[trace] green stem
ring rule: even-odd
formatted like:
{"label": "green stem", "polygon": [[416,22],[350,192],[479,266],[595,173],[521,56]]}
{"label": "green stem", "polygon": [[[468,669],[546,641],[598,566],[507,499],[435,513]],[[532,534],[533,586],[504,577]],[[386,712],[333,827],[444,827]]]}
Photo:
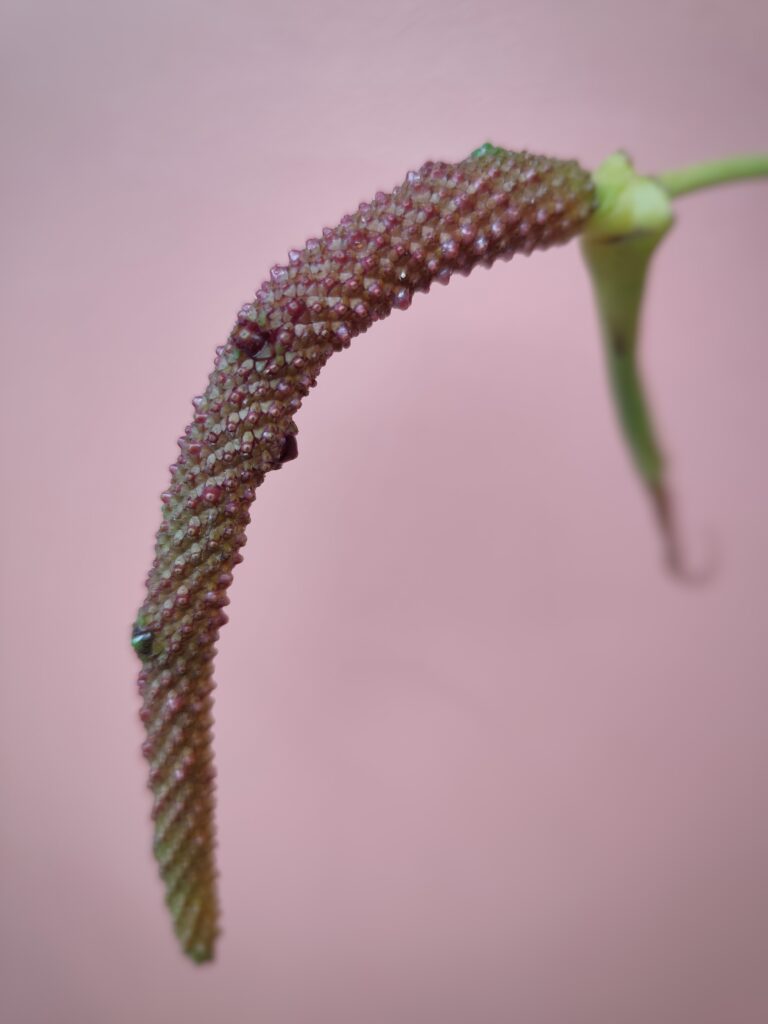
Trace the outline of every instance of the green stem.
{"label": "green stem", "polygon": [[696,164],[657,175],[656,179],[670,197],[677,197],[704,188],[750,178],[768,177],[768,153],[742,155]]}

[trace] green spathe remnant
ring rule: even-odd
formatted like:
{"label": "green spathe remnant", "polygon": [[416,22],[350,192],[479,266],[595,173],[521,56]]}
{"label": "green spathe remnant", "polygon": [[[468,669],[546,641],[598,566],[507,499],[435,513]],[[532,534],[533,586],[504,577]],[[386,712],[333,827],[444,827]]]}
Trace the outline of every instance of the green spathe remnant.
{"label": "green spathe remnant", "polygon": [[593,175],[597,196],[597,208],[583,230],[581,245],[591,276],[599,312],[610,379],[618,415],[631,454],[654,505],[665,542],[668,563],[674,572],[691,577],[684,571],[671,500],[665,478],[665,466],[638,365],[638,340],[642,301],[649,265],[656,248],[674,223],[671,199],[705,188],[757,177],[768,177],[768,153],[740,155],[691,165],[652,177],[638,175],[626,153],[619,151],[606,159]]}
{"label": "green spathe remnant", "polygon": [[674,219],[669,194],[655,178],[638,175],[627,153],[620,151],[607,158],[593,174],[597,195],[597,208],[585,227],[582,237],[585,242],[616,242],[640,235],[658,242],[672,225]]}
{"label": "green spathe remnant", "polygon": [[665,542],[667,562],[674,572],[681,572],[682,564],[669,495],[666,487],[664,462],[637,360],[640,315],[647,273],[653,253],[674,222],[669,195],[656,180],[638,175],[626,153],[618,152],[607,159],[592,176],[597,188],[598,208],[586,225],[581,242],[582,250],[590,272],[598,308],[610,380],[619,420],[636,466],[652,499]]}

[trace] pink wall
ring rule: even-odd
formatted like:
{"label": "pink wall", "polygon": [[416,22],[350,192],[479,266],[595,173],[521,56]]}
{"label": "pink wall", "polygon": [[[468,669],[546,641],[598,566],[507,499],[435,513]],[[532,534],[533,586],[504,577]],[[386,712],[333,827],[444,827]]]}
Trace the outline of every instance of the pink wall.
{"label": "pink wall", "polygon": [[3,79],[2,466],[2,877],[0,1015],[9,1024],[240,1024],[760,1024],[768,1018],[767,598],[768,550],[766,275],[768,188],[755,183],[681,201],[679,226],[658,260],[647,317],[646,362],[694,555],[717,543],[720,576],[705,590],[683,589],[663,574],[648,511],[620,446],[606,392],[589,290],[576,246],[477,273],[414,303],[333,360],[300,418],[300,457],[261,490],[218,661],[217,737],[221,879],[225,930],[216,965],[195,970],[173,944],[153,863],[129,627],[139,601],[174,443],[237,309],[285,251],[429,157],[459,159],[484,140],[578,158],[590,168],[621,145],[648,171],[766,145],[768,10],[762,2],[489,2],[296,3],[5,0],[1,35]]}

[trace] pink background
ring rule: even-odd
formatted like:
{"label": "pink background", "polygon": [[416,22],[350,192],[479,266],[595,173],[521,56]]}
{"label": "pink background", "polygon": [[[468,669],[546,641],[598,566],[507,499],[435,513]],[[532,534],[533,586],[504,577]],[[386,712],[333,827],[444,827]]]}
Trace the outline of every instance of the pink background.
{"label": "pink background", "polygon": [[681,201],[679,226],[658,259],[647,313],[645,358],[695,559],[715,544],[721,569],[714,585],[691,591],[664,576],[648,509],[629,470],[609,408],[589,289],[576,245],[460,279],[378,326],[330,364],[300,417],[300,457],[261,489],[218,660],[217,747],[223,935],[217,964],[197,970],[176,951],[150,852],[149,804],[128,632],[141,592],[174,445],[237,309],[284,253],[429,157],[459,159],[484,140],[597,162],[622,145],[647,172],[766,145],[768,10],[762,2],[484,2],[308,3],[5,1],[2,16],[3,387],[2,416],[2,879],[0,1015],[7,1024],[158,1024],[171,1021],[282,1024],[667,1024],[759,1024],[768,1019],[768,629],[766,257],[768,188],[754,183]]}

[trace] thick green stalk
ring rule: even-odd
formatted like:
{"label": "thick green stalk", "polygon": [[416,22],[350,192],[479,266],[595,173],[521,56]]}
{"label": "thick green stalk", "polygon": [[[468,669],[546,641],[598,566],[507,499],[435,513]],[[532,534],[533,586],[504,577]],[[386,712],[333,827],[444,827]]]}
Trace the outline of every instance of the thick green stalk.
{"label": "thick green stalk", "polygon": [[709,187],[757,177],[768,177],[768,153],[742,155],[701,163],[663,173],[657,176],[656,180],[670,197],[676,197]]}

